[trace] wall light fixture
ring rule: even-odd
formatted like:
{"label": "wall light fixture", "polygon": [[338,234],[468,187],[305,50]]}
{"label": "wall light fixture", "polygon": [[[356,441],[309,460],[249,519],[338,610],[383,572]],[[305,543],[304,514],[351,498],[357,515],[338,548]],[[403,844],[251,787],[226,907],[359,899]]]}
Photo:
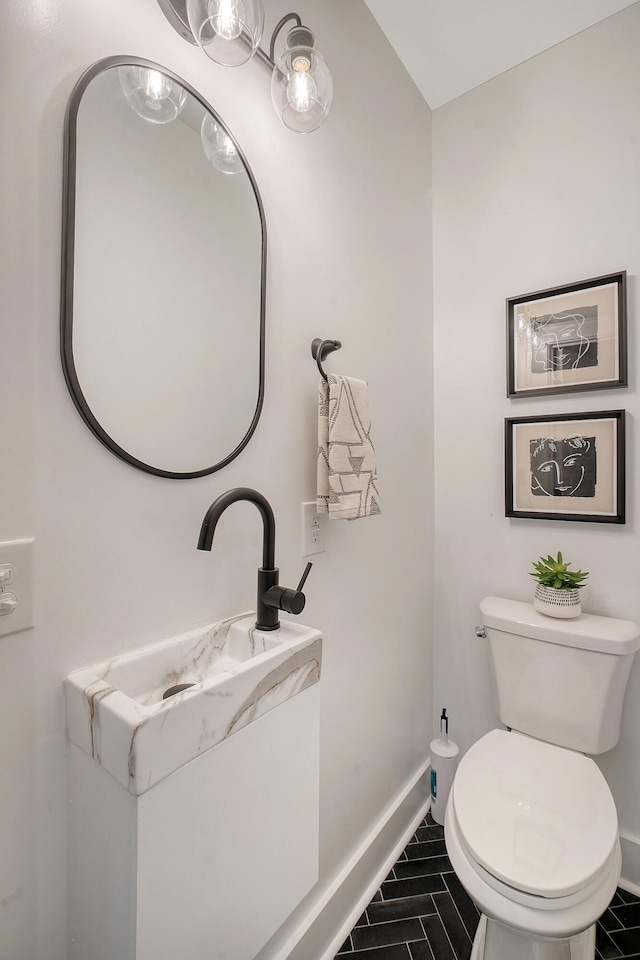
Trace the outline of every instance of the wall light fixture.
{"label": "wall light fixture", "polygon": [[[254,56],[271,71],[271,97],[276,112],[287,128],[299,133],[308,133],[318,128],[329,113],[333,96],[333,80],[325,60],[317,50],[313,32],[305,26],[297,13],[289,13],[280,20],[272,33],[269,54],[259,46],[264,27],[264,12],[261,0],[158,0],[161,9],[176,31],[188,42],[199,45],[209,58],[222,65],[237,66],[245,63]],[[296,21],[285,37],[283,54],[275,62],[275,48],[277,37],[289,21]]]}

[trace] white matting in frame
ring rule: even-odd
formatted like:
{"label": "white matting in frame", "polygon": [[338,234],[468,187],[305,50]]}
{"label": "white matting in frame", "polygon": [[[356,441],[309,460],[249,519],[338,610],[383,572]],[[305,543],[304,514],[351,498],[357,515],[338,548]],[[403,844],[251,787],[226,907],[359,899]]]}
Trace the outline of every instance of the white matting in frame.
{"label": "white matting in frame", "polygon": [[506,516],[517,517],[619,523],[625,523],[624,448],[624,410],[612,410],[603,412],[540,417],[508,418],[505,422],[505,472]]}
{"label": "white matting in frame", "polygon": [[626,342],[626,273],[623,272],[507,299],[507,396],[514,397],[590,390],[627,385]]}

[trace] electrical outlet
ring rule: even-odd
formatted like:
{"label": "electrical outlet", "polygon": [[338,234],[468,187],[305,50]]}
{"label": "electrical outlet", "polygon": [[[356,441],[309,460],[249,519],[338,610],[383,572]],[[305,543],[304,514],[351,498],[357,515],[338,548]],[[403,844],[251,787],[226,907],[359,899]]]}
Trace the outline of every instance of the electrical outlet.
{"label": "electrical outlet", "polygon": [[324,531],[320,515],[318,514],[316,502],[307,502],[302,504],[302,556],[307,556],[323,552],[325,551],[325,546]]}
{"label": "electrical outlet", "polygon": [[33,624],[32,607],[33,567],[33,538],[0,543],[0,637],[29,629]]}

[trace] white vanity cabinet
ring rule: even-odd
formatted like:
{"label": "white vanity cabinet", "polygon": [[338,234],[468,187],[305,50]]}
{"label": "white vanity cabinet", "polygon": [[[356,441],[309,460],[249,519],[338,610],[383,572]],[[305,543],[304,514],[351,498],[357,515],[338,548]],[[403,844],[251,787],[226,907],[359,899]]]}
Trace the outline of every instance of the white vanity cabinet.
{"label": "white vanity cabinet", "polygon": [[[320,633],[283,620],[281,630],[263,634],[253,629],[253,619],[243,616],[72,674],[65,682],[69,733],[69,824],[70,960],[169,960],[185,954],[192,960],[252,960],[318,879]],[[181,681],[195,685],[163,701],[162,690]]]}

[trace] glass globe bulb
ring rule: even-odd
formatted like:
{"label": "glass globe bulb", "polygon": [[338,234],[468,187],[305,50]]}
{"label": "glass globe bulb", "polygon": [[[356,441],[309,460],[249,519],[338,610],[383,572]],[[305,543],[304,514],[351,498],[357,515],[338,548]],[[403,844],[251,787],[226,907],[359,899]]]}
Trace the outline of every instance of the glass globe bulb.
{"label": "glass globe bulb", "polygon": [[248,61],[258,47],[264,27],[264,12],[262,0],[186,0],[186,12],[191,31],[195,39],[209,58],[220,64],[230,66],[238,66]]}
{"label": "glass globe bulb", "polygon": [[131,65],[117,68],[121,86],[129,105],[140,117],[152,123],[165,124],[174,121],[183,108],[186,101],[186,92],[182,86],[159,70]]}
{"label": "glass globe bulb", "polygon": [[243,3],[239,0],[219,0],[218,4],[210,3],[210,8],[215,8],[217,5],[217,10],[212,10],[211,21],[213,30],[224,40],[234,40],[239,37],[242,32],[244,20],[246,15]]}
{"label": "glass globe bulb", "polygon": [[308,68],[298,68],[294,66],[293,74],[287,86],[287,98],[292,109],[298,113],[309,113],[313,108],[314,103],[317,102],[318,96],[317,86],[312,76],[308,73]]}
{"label": "glass globe bulb", "polygon": [[[285,51],[275,65],[272,75],[271,87],[272,101],[277,114],[288,128],[299,133],[308,133],[318,128],[329,113],[333,97],[333,81],[326,62],[312,45],[287,46],[285,42]],[[300,35],[300,29],[294,28],[287,39]],[[313,37],[307,28],[301,28],[312,43]]]}
{"label": "glass globe bulb", "polygon": [[244,165],[233,140],[220,123],[206,113],[201,126],[201,142],[205,155],[214,168],[225,174],[236,174],[244,171]]}

